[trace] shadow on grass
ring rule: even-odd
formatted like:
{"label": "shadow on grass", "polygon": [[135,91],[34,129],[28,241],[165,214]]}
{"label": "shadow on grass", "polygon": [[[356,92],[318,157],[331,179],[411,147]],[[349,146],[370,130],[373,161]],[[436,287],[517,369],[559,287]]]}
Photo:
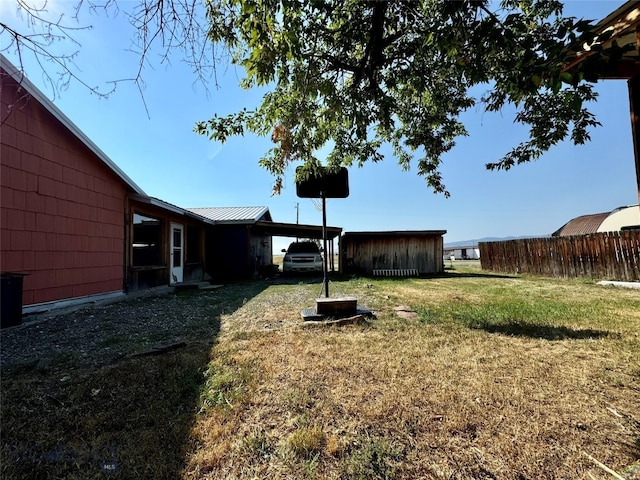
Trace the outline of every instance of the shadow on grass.
{"label": "shadow on grass", "polygon": [[476,329],[483,330],[489,333],[518,337],[523,337],[556,341],[569,340],[599,339],[613,335],[609,332],[600,330],[586,329],[574,329],[563,326],[539,325],[521,322],[512,322],[501,324],[494,324],[486,322],[481,322],[471,326],[472,329]]}
{"label": "shadow on grass", "polygon": [[[2,449],[0,453],[0,477],[16,479],[44,479],[53,478],[82,479],[103,478],[120,479],[143,478],[180,478],[185,465],[185,458],[192,449],[191,430],[198,412],[213,346],[219,333],[221,315],[230,313],[269,286],[265,281],[235,285],[217,291],[163,296],[152,300],[111,306],[103,310],[91,309],[55,320],[67,329],[77,328],[78,322],[91,316],[113,314],[125,315],[131,324],[129,340],[143,334],[161,341],[178,336],[183,340],[180,347],[154,352],[152,346],[137,343],[125,344],[130,353],[114,361],[93,365],[72,361],[47,364],[46,368],[14,369],[2,374],[1,403]],[[31,327],[21,332],[33,343],[38,341],[38,331]],[[145,326],[145,319],[157,314],[162,316],[162,321]],[[74,352],[73,359],[92,353],[86,344],[82,351]],[[97,349],[100,342],[88,342]],[[58,341],[52,337],[40,341]],[[65,336],[63,327],[58,335]],[[99,335],[94,331],[87,335]]]}
{"label": "shadow on grass", "polygon": [[498,273],[493,273],[489,272],[485,273],[461,272],[460,273],[448,271],[439,274],[435,274],[431,277],[426,278],[492,278],[511,279],[515,279],[520,277],[517,275],[509,275]]}

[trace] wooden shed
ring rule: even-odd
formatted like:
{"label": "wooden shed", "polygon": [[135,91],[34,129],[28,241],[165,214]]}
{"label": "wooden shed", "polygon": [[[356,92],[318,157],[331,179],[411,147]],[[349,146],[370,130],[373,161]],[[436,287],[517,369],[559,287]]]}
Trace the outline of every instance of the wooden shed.
{"label": "wooden shed", "polygon": [[419,275],[438,273],[444,271],[443,252],[443,236],[447,230],[421,230],[417,231],[346,232],[340,239],[340,272],[345,273],[356,273],[366,275],[400,276]]}

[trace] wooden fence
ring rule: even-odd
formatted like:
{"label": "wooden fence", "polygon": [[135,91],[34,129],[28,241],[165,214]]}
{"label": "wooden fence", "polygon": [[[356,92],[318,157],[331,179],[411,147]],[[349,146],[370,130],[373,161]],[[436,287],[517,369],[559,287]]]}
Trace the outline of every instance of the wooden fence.
{"label": "wooden fence", "polygon": [[568,278],[585,277],[622,281],[640,281],[640,230],[631,230],[627,231],[602,233],[563,237],[533,238],[494,242],[479,242],[480,256],[482,269],[507,273],[521,273]]}

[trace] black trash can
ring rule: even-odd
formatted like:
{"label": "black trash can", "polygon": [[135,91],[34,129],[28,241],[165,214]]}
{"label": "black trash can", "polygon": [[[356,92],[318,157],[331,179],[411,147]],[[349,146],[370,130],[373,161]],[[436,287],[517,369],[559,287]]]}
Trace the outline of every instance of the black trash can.
{"label": "black trash can", "polygon": [[5,328],[22,324],[22,303],[23,279],[26,274],[6,272],[0,274],[0,328]]}

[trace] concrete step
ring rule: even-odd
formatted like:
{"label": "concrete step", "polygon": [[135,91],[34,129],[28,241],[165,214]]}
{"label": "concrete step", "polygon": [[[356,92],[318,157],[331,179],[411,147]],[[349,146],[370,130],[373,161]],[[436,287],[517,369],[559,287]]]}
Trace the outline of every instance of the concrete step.
{"label": "concrete step", "polygon": [[178,291],[193,290],[212,290],[217,289],[222,287],[222,285],[213,285],[209,282],[205,281],[196,282],[198,281],[194,281],[192,282],[180,282],[172,284],[176,292]]}

